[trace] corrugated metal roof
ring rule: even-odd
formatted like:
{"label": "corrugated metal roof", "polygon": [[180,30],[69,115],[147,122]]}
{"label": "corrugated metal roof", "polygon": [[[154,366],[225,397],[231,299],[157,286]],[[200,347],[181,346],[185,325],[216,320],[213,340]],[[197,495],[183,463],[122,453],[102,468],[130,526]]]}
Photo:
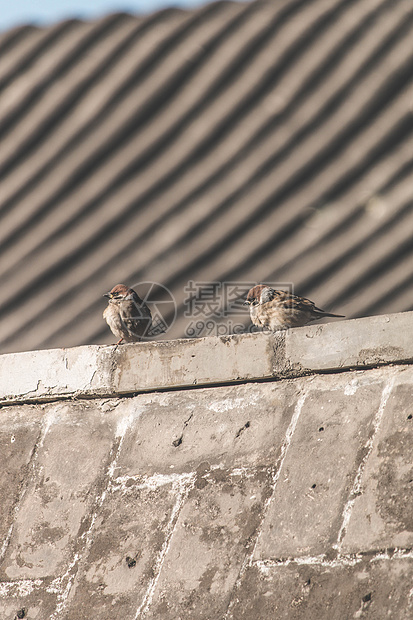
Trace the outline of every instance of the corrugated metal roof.
{"label": "corrugated metal roof", "polygon": [[318,305],[352,317],[413,309],[412,283],[413,277],[413,181],[410,174],[413,163],[413,4],[408,0],[257,0],[251,3],[218,2],[194,11],[166,10],[144,18],[116,13],[96,22],[67,21],[48,28],[22,27],[0,35],[0,351],[114,342],[102,318],[103,293],[117,283],[159,282],[171,290],[178,304],[178,317],[166,337],[185,336],[189,318],[184,316],[187,281],[292,282],[296,293],[311,297]]}

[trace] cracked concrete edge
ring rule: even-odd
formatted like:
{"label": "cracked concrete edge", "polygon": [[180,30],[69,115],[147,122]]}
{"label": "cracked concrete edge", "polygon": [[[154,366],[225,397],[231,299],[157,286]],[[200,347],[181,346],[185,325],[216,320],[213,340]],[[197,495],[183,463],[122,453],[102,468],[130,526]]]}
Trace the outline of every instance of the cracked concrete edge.
{"label": "cracked concrete edge", "polygon": [[413,312],[402,313],[314,325],[276,333],[267,332],[219,337],[152,342],[115,346],[89,345],[72,348],[25,352],[0,356],[0,404],[45,401],[65,398],[110,396],[133,393],[268,379],[283,379],[321,372],[331,372],[413,361]]}

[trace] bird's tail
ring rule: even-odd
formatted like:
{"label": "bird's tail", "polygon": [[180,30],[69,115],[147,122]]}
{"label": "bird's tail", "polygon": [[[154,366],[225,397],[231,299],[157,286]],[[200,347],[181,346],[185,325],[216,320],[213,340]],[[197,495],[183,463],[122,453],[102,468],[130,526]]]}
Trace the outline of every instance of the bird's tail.
{"label": "bird's tail", "polygon": [[341,318],[345,318],[345,315],[340,315],[319,310],[319,318],[326,317],[332,317]]}

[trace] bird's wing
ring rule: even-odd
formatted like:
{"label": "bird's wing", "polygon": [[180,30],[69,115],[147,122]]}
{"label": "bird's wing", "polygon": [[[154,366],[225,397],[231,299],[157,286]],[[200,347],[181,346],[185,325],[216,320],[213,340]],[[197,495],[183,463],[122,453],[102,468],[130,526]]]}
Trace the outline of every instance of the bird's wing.
{"label": "bird's wing", "polygon": [[300,312],[305,312],[309,313],[313,315],[313,321],[316,318],[321,318],[321,316],[330,316],[339,317],[343,318],[343,315],[332,314],[316,306],[315,307],[315,303],[307,298],[301,297],[286,293],[283,302],[284,307],[293,309]]}
{"label": "bird's wing", "polygon": [[277,305],[282,305],[285,309],[289,308],[302,311],[308,311],[313,312],[316,308],[314,302],[306,298],[297,296],[287,292],[278,290],[273,290],[273,299]]}
{"label": "bird's wing", "polygon": [[145,334],[152,321],[151,313],[147,305],[143,302],[140,304],[131,301],[121,305],[120,312],[122,320],[127,328],[131,333],[140,335]]}

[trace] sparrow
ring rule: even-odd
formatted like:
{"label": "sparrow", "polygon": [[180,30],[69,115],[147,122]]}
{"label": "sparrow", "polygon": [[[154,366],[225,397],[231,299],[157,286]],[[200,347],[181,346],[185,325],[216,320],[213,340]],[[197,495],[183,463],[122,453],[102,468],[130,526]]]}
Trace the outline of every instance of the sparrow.
{"label": "sparrow", "polygon": [[127,343],[140,341],[145,336],[147,336],[152,323],[152,318],[150,310],[146,304],[133,289],[123,284],[118,284],[109,292],[103,295],[109,299],[109,303],[103,313],[103,317],[106,321],[114,335],[119,338],[117,344],[121,344],[123,341]]}
{"label": "sparrow", "polygon": [[284,291],[274,289],[269,286],[259,284],[249,290],[245,303],[250,306],[250,316],[253,324],[267,330],[276,331],[305,325],[311,321],[326,317],[337,317],[344,318],[343,315],[329,313],[315,306],[315,303],[306,298],[297,296]]}

